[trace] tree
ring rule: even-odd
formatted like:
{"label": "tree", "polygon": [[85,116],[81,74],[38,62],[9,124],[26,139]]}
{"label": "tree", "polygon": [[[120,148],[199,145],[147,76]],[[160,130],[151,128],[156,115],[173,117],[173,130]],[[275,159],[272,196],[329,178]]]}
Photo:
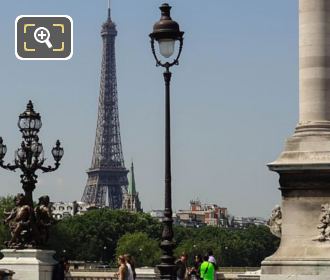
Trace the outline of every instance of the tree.
{"label": "tree", "polygon": [[116,251],[116,257],[126,254],[130,254],[135,259],[136,267],[147,266],[154,266],[159,263],[161,254],[161,252],[158,241],[150,238],[146,233],[140,232],[134,233],[128,233],[123,236],[119,239]]}
{"label": "tree", "polygon": [[3,221],[4,221],[5,218],[4,211],[8,212],[9,211],[15,206],[14,201],[14,197],[12,196],[8,196],[6,197],[0,197],[0,249],[2,249],[6,246],[4,246],[4,242],[10,239],[10,234],[8,226],[4,225]]}
{"label": "tree", "polygon": [[[96,261],[103,259],[107,261],[113,261],[114,259],[118,240],[127,233],[142,232],[146,233],[149,237],[155,240],[159,239],[161,227],[159,223],[150,217],[150,215],[142,213],[134,213],[118,210],[113,210],[106,208],[89,211],[82,216],[76,216],[62,220],[55,225],[52,230],[50,239],[49,248],[57,250],[59,252],[65,250],[68,257],[75,260]],[[103,251],[106,246],[106,252]]]}
{"label": "tree", "polygon": [[263,226],[251,226],[245,229],[227,229],[215,227],[206,227],[195,229],[175,228],[175,234],[178,234],[177,243],[177,247],[174,253],[178,256],[183,252],[188,253],[190,265],[191,263],[192,265],[193,257],[198,254],[205,255],[208,250],[212,250],[216,259],[220,266],[260,266],[262,260],[273,253],[277,248],[279,244],[279,239],[272,235],[267,227]]}

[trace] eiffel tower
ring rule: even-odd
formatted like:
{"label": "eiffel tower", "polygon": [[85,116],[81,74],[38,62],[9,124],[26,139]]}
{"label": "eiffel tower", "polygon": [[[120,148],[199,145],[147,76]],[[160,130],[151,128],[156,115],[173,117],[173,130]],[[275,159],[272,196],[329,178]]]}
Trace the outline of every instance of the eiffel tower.
{"label": "eiffel tower", "polygon": [[110,4],[108,10],[108,19],[102,24],[101,35],[103,42],[103,50],[101,72],[100,90],[98,110],[98,116],[96,134],[92,160],[91,167],[87,172],[88,176],[87,182],[82,199],[82,201],[99,207],[107,206],[107,197],[108,199],[108,206],[113,209],[117,209],[122,208],[122,202],[123,192],[126,192],[128,183],[127,176],[128,170],[125,168],[121,142],[119,120],[117,87],[116,74],[115,49],[115,38],[117,34],[116,26],[111,17]]}

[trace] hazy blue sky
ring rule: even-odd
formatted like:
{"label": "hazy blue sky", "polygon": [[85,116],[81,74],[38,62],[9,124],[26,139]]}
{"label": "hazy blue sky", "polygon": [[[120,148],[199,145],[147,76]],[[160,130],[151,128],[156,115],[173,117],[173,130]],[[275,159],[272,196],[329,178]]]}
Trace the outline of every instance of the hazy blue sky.
{"label": "hazy blue sky", "polygon": [[[285,138],[292,134],[298,118],[298,34],[297,1],[233,0],[174,0],[168,2],[173,6],[172,17],[180,23],[181,29],[186,32],[180,66],[173,68],[172,95],[173,208],[178,209],[188,208],[189,200],[199,198],[204,202],[215,203],[227,207],[232,215],[251,215],[267,217],[275,204],[279,203],[278,176],[267,169],[266,164],[274,160],[282,150]],[[72,201],[81,199],[87,177],[85,171],[90,167],[96,125],[101,55],[100,27],[106,16],[106,0],[91,1],[71,0],[46,1],[42,0],[27,1],[11,0],[0,4],[0,133],[7,145],[8,151],[5,160],[10,161],[21,140],[17,125],[18,114],[24,111],[27,101],[31,99],[42,116],[43,125],[40,137],[50,164],[52,160],[50,150],[58,137],[62,140],[65,152],[60,169],[52,174],[41,174],[34,197],[48,193],[53,200]],[[121,133],[126,167],[134,158],[137,188],[145,210],[163,208],[164,171],[164,124],[163,112],[164,102],[162,69],[156,68],[150,49],[148,36],[154,23],[160,16],[158,8],[162,1],[142,0],[138,1],[112,0],[112,17],[117,25],[116,53]],[[14,53],[14,23],[17,16],[23,14],[66,14],[72,16],[74,23],[74,55],[70,61],[18,61]],[[19,174],[0,170],[0,195],[20,193]]]}

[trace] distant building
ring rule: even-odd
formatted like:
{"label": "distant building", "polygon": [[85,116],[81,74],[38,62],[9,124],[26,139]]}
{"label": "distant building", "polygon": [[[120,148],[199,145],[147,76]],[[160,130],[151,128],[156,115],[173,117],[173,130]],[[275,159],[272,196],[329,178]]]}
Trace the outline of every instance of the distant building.
{"label": "distant building", "polygon": [[227,227],[228,225],[228,213],[227,208],[221,207],[215,204],[203,204],[198,200],[191,200],[190,203],[190,210],[179,210],[176,214],[178,221],[178,223],[184,226],[191,226],[198,227],[204,225]]}
{"label": "distant building", "polygon": [[149,213],[151,217],[159,221],[160,222],[162,222],[164,219],[164,210],[151,210]]}
{"label": "distant building", "polygon": [[51,205],[52,215],[54,219],[58,220],[62,220],[63,218],[70,217],[77,215],[82,215],[92,208],[94,208],[94,207],[90,205],[83,202],[80,202],[74,201],[72,202],[53,202]]}
{"label": "distant building", "polygon": [[127,188],[127,193],[123,193],[123,203],[122,208],[129,211],[138,212],[142,212],[141,203],[139,199],[139,194],[136,190],[135,178],[134,173],[134,166],[132,161],[130,172],[128,190]]}
{"label": "distant building", "polygon": [[[151,217],[159,221],[160,222],[162,222],[163,221],[165,216],[164,215],[164,210],[151,210],[149,213]],[[177,217],[175,213],[172,214],[173,223],[176,224],[178,223]]]}
{"label": "distant building", "polygon": [[232,217],[230,220],[230,226],[236,228],[244,228],[248,227],[252,225],[258,226],[267,224],[267,220],[264,219],[259,217]]}

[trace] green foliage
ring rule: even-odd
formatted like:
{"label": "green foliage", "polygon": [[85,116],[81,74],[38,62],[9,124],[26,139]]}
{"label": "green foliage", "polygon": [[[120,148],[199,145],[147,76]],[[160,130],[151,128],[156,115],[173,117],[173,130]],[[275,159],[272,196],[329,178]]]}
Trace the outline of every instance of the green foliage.
{"label": "green foliage", "polygon": [[51,237],[49,244],[49,248],[56,249],[60,254],[64,249],[68,258],[76,260],[89,260],[93,261],[102,259],[107,261],[114,260],[118,240],[127,233],[142,232],[146,233],[149,237],[155,240],[159,239],[161,226],[160,224],[150,217],[150,215],[142,213],[134,213],[117,210],[112,210],[104,208],[90,211],[83,215],[65,219],[59,222],[52,228]]}
{"label": "green foliage", "polygon": [[263,226],[251,226],[246,229],[225,229],[213,227],[206,227],[190,230],[192,229],[187,230],[188,235],[184,233],[184,229],[176,227],[175,230],[175,237],[177,233],[180,240],[175,251],[176,255],[180,255],[184,250],[189,256],[189,260],[192,265],[193,256],[199,254],[203,255],[207,253],[208,250],[212,250],[221,267],[222,266],[260,266],[262,260],[273,253],[279,245],[279,240],[270,233],[267,227]]}
{"label": "green foliage", "polygon": [[[116,254],[129,253],[135,258],[138,266],[153,265],[158,263],[160,253],[159,246],[162,225],[145,213],[134,213],[117,210],[104,209],[90,211],[83,215],[65,219],[57,223],[52,229],[49,248],[54,249],[60,254],[64,249],[70,260],[98,261],[102,260],[115,263]],[[174,229],[176,245],[175,254],[177,258],[183,251],[189,254],[189,263],[192,264],[193,256],[199,254],[204,255],[208,250],[212,250],[220,265],[220,266],[260,266],[261,261],[275,251],[280,241],[270,233],[267,227],[259,226],[252,226],[246,229],[229,229],[213,227],[187,228],[175,226]]]}
{"label": "green foliage", "polygon": [[10,233],[8,227],[9,226],[4,225],[3,222],[5,217],[4,212],[4,211],[9,212],[15,206],[14,201],[14,197],[12,196],[8,196],[6,197],[0,197],[0,249],[2,249],[6,246],[4,246],[4,242],[10,239]]}
{"label": "green foliage", "polygon": [[[64,249],[67,257],[72,260],[95,261],[105,261],[114,263],[117,255],[128,253],[135,258],[137,266],[156,265],[159,261],[161,253],[159,246],[162,226],[149,215],[142,213],[134,213],[104,208],[90,211],[83,215],[64,219],[53,226],[51,230],[49,244],[47,248],[56,250],[58,255],[62,255]],[[188,253],[190,265],[192,264],[194,255],[205,254],[208,250],[212,250],[220,266],[260,266],[261,261],[275,251],[279,244],[279,240],[270,233],[267,227],[259,226],[252,226],[246,229],[227,229],[214,227],[188,228],[174,225],[174,233],[176,244],[175,254],[177,258],[182,252]],[[0,220],[3,221],[4,215],[4,210],[9,211],[14,207],[13,197],[0,197]],[[0,222],[0,249],[4,248],[3,243],[10,238],[8,227]]]}
{"label": "green foliage", "polygon": [[150,238],[146,233],[137,232],[135,233],[128,233],[121,237],[118,242],[116,253],[117,258],[119,255],[129,254],[134,257],[137,267],[146,266],[154,266],[159,263],[161,252],[158,241]]}

